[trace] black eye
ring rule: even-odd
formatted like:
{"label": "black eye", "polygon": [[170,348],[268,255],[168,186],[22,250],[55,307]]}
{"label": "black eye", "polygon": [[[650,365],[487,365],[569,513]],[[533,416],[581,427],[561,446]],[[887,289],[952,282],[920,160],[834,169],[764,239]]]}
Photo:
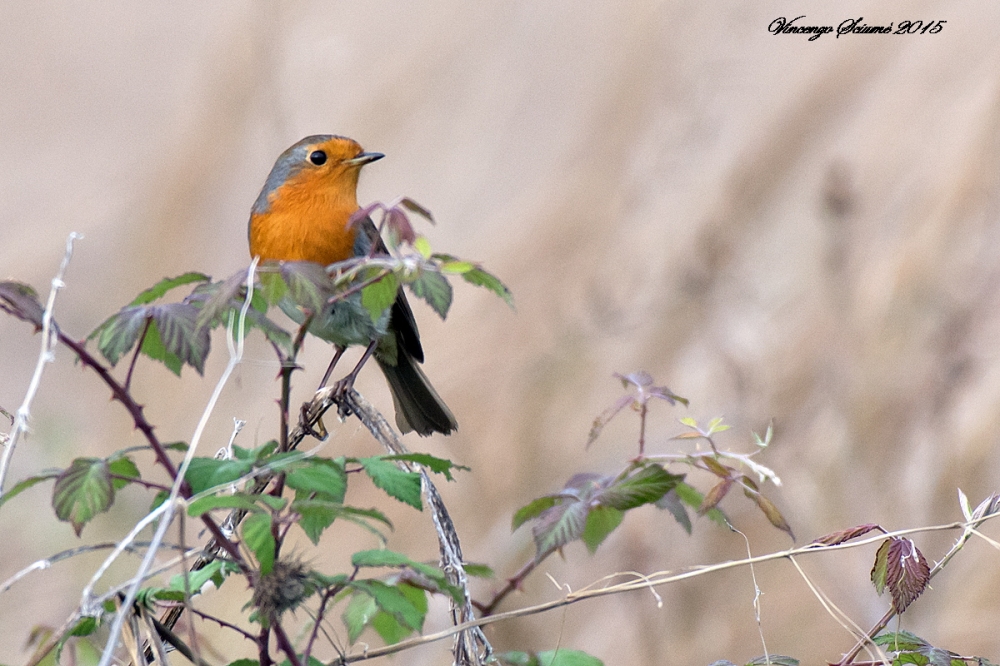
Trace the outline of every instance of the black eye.
{"label": "black eye", "polygon": [[310,153],[309,158],[310,162],[315,165],[319,166],[324,164],[327,160],[327,153],[321,150],[317,150]]}

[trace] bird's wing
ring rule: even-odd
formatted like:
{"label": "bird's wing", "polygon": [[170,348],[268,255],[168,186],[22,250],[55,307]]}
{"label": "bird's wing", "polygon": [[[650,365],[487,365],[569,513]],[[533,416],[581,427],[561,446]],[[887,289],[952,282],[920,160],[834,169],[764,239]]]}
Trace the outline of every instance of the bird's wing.
{"label": "bird's wing", "polygon": [[[398,341],[403,349],[418,362],[424,362],[424,357],[416,322],[403,290],[399,289],[397,296],[390,313],[390,327],[396,331]],[[355,241],[354,250],[355,256],[362,256],[368,254],[374,242],[376,255],[389,255],[388,250],[370,217],[366,217],[357,223],[358,231]]]}

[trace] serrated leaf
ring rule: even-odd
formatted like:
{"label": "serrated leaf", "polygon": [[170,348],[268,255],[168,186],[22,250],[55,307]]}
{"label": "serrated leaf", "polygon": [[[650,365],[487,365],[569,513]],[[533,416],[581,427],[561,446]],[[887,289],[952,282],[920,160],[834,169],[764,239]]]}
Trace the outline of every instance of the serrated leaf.
{"label": "serrated leaf", "polygon": [[210,337],[208,328],[197,326],[199,311],[192,303],[172,303],[149,307],[153,322],[143,342],[142,352],[151,358],[161,361],[176,374],[180,374],[180,364],[185,363],[193,367],[201,376],[204,372],[204,363],[210,348]]}
{"label": "serrated leaf", "polygon": [[827,546],[831,546],[840,544],[861,536],[875,530],[879,530],[880,526],[875,523],[869,523],[831,533],[818,538],[811,543]]}
{"label": "serrated leaf", "polygon": [[124,308],[101,324],[88,336],[88,340],[96,338],[98,350],[111,366],[115,366],[123,355],[135,345],[147,323],[149,316],[148,308],[144,306],[137,306]]}
{"label": "serrated leaf", "polygon": [[440,272],[460,275],[468,272],[476,268],[475,264],[468,261],[460,260],[443,261],[440,265]]}
{"label": "serrated leaf", "polygon": [[96,458],[78,458],[57,477],[53,492],[52,505],[59,520],[71,523],[77,536],[80,536],[83,526],[99,513],[107,511],[114,503],[114,489],[108,464],[105,460]]}
{"label": "serrated leaf", "polygon": [[927,641],[909,631],[902,630],[897,632],[889,632],[880,634],[873,639],[874,643],[880,646],[887,647],[894,651],[912,651],[924,649],[932,647]]}
{"label": "serrated leaf", "polygon": [[888,554],[891,541],[888,539],[883,541],[876,553],[875,560],[870,576],[873,585],[879,597],[884,593],[887,582]]}
{"label": "serrated leaf", "polygon": [[299,466],[289,470],[286,474],[285,482],[288,487],[305,492],[320,493],[327,499],[337,502],[343,502],[346,493],[347,479],[343,466],[339,465],[334,461],[320,458],[313,458],[305,461]]}
{"label": "serrated leaf", "polygon": [[591,554],[595,553],[597,548],[613,530],[619,526],[624,516],[624,511],[604,506],[595,506],[589,511],[586,520],[584,529],[581,535],[581,539]]}
{"label": "serrated leaf", "polygon": [[513,309],[514,305],[512,292],[495,276],[480,268],[476,267],[461,274],[464,280],[474,285],[485,287],[500,297]]}
{"label": "serrated leaf", "polygon": [[550,495],[539,498],[522,507],[515,512],[512,518],[512,532],[515,531],[526,522],[536,517],[562,500],[559,496]]}
{"label": "serrated leaf", "polygon": [[379,609],[391,615],[401,624],[418,632],[422,627],[425,614],[416,606],[411,598],[400,589],[404,585],[396,586],[389,585],[381,581],[368,579],[353,581],[350,586],[368,594],[374,599]]}
{"label": "serrated leaf", "polygon": [[249,516],[242,522],[242,533],[244,543],[254,554],[260,566],[261,574],[265,575],[271,572],[274,564],[276,543],[271,529],[272,521],[270,514],[261,512]]}
{"label": "serrated leaf", "polygon": [[251,461],[224,460],[202,457],[195,457],[191,461],[184,477],[190,486],[194,495],[210,489],[234,483],[242,477],[250,472],[252,465]]}
{"label": "serrated leaf", "polygon": [[242,270],[230,276],[222,281],[198,286],[185,301],[198,307],[199,314],[195,324],[199,327],[213,327],[218,324],[225,323],[227,319],[224,315],[234,308],[241,309],[245,296],[244,290],[248,271]]}
{"label": "serrated leaf", "polygon": [[44,309],[34,288],[29,285],[14,281],[0,281],[0,308],[21,319],[34,325],[36,330],[41,330],[43,323]]}
{"label": "serrated leaf", "polygon": [[[892,597],[894,610],[898,613],[903,613],[910,604],[926,590],[930,570],[926,559],[910,539],[893,537],[883,542],[876,556],[876,567],[880,567],[878,573],[883,588],[888,588]],[[876,571],[873,567],[872,577],[878,591],[880,586],[876,581]],[[884,553],[884,571],[880,566],[880,556]]]}
{"label": "serrated leaf", "polygon": [[423,270],[414,281],[408,285],[414,295],[426,301],[443,320],[445,319],[453,298],[452,286],[444,276],[437,272],[430,270]]}
{"label": "serrated leaf", "polygon": [[419,510],[422,510],[421,485],[420,474],[401,470],[396,465],[379,458],[363,458],[358,461],[376,486],[392,497]]}
{"label": "serrated leaf", "polygon": [[116,491],[121,489],[130,483],[127,479],[136,479],[140,478],[140,471],[134,462],[128,456],[123,456],[109,461],[109,472],[113,475],[126,478],[116,478],[112,480],[113,486]]}
{"label": "serrated leaf", "polygon": [[[413,630],[401,624],[395,616],[380,610],[372,619],[371,625],[387,644],[397,643],[413,633]],[[426,616],[427,608],[426,591],[401,582],[397,587],[413,604],[415,608]]]}
{"label": "serrated leaf", "polygon": [[620,481],[602,490],[597,496],[597,501],[604,506],[624,511],[649,503],[656,502],[683,480],[684,476],[671,474],[659,465],[649,465]]}
{"label": "serrated leaf", "polygon": [[698,429],[698,425],[695,419],[691,417],[683,417],[678,420],[682,424],[695,429]]}
{"label": "serrated leaf", "polygon": [[334,293],[333,284],[323,265],[312,262],[300,261],[298,262],[283,262],[280,266],[280,274],[288,289],[287,295],[300,307],[315,313],[321,312],[326,304],[328,298]]}
{"label": "serrated leaf", "polygon": [[362,305],[368,310],[373,322],[377,322],[388,308],[392,306],[397,297],[399,286],[398,278],[392,273],[387,273],[384,277],[363,288],[361,292],[362,298]]}
{"label": "serrated leaf", "polygon": [[356,592],[351,598],[341,615],[342,619],[348,630],[348,638],[349,644],[353,645],[378,611],[375,599],[366,593]]}
{"label": "serrated leaf", "polygon": [[22,492],[43,481],[58,478],[61,472],[57,471],[51,471],[23,479],[5,492],[0,499],[0,506],[2,506],[7,502]]}
{"label": "serrated leaf", "polygon": [[692,533],[692,525],[691,520],[675,488],[666,494],[654,504],[659,508],[664,509],[670,512],[678,523],[682,526],[689,535]]}
{"label": "serrated leaf", "polygon": [[191,502],[188,506],[187,512],[189,516],[198,517],[212,510],[219,509],[240,509],[252,512],[258,512],[263,510],[257,503],[255,496],[240,493],[229,495],[212,495],[200,498]]}
{"label": "serrated leaf", "polygon": [[576,500],[567,500],[541,513],[532,530],[538,556],[542,556],[575,540],[581,536],[585,527],[588,511],[587,505],[583,502]]}
{"label": "serrated leaf", "polygon": [[364,527],[380,538],[384,542],[386,537],[366,521],[371,520],[385,524],[390,530],[394,527],[387,517],[381,512],[375,509],[361,509],[354,507],[345,506],[337,502],[317,499],[303,499],[295,500],[292,505],[292,510],[298,513],[301,517],[298,524],[314,544],[318,544],[321,534],[338,518],[343,518]]}
{"label": "serrated leaf", "polygon": [[463,471],[471,471],[469,467],[457,464],[447,459],[440,458],[424,453],[409,453],[405,454],[400,454],[383,456],[382,459],[389,461],[400,461],[416,463],[424,467],[434,473],[443,474],[448,481],[454,480],[450,470]]}
{"label": "serrated leaf", "polygon": [[212,279],[204,274],[196,272],[190,272],[171,278],[164,278],[154,285],[140,293],[128,306],[137,306],[150,303],[161,298],[167,293],[175,288],[196,282],[208,282]]}

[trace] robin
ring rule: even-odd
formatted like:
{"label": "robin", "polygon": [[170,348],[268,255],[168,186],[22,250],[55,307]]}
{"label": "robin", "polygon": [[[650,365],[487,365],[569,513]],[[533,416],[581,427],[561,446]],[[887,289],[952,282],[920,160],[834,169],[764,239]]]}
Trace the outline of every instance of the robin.
{"label": "robin", "polygon": [[[304,138],[280,154],[253,206],[249,223],[249,253],[263,261],[312,261],[325,266],[359,256],[389,254],[387,249],[370,217],[349,224],[352,215],[359,209],[356,192],[361,167],[384,157],[381,153],[365,152],[355,140],[335,135],[318,135]],[[325,386],[339,358],[348,346],[361,345],[367,347],[357,366],[335,385],[338,391],[349,390],[364,363],[373,356],[384,374],[393,397],[397,425],[403,434],[412,430],[425,437],[436,431],[446,435],[458,428],[454,416],[418,366],[424,359],[416,323],[402,288],[391,307],[374,323],[358,292],[330,304],[311,321],[308,331],[334,344],[336,352],[320,386]],[[305,318],[303,312],[290,303],[281,303],[282,309],[300,324]]]}

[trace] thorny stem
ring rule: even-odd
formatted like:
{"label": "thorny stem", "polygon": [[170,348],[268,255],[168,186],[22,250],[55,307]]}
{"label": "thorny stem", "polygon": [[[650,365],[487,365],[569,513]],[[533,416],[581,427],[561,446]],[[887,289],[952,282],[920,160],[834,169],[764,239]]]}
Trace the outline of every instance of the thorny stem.
{"label": "thorny stem", "polygon": [[285,652],[292,666],[302,666],[294,648],[282,625],[275,621],[273,629],[279,648]]}
{"label": "thorny stem", "polygon": [[483,617],[491,615],[502,600],[511,593],[520,588],[526,578],[550,555],[556,550],[551,549],[541,555],[533,558],[523,565],[521,569],[508,579],[504,587],[497,591],[489,601],[485,603],[474,601],[471,603],[482,613]]}
{"label": "thorny stem", "polygon": [[[341,592],[347,585],[341,584],[324,590],[312,630],[302,657],[303,661],[308,664],[310,660],[311,651],[317,638],[321,623],[324,616],[326,607],[329,601]],[[349,582],[354,581],[359,571],[359,567],[355,566],[348,579]]]}

